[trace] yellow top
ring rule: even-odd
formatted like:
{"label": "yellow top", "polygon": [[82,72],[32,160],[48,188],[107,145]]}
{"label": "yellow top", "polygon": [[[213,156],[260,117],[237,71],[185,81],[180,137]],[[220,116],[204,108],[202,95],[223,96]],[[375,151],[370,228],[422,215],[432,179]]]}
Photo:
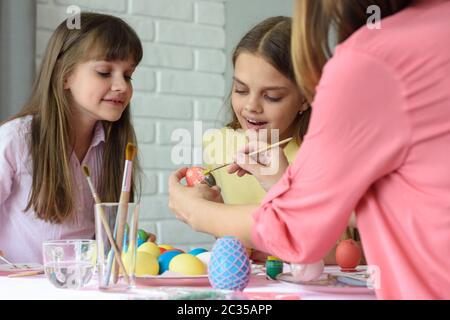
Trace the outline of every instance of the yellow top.
{"label": "yellow top", "polygon": [[[222,164],[232,162],[233,158],[237,151],[244,147],[246,143],[246,138],[243,132],[227,128],[223,128],[210,131],[204,135],[203,144],[204,166],[208,169],[212,169]],[[247,175],[239,177],[235,174],[227,174],[228,167],[224,167],[213,172],[217,185],[221,188],[224,203],[229,204],[259,204],[266,194],[265,190],[261,187],[258,181],[252,175]],[[283,150],[289,162],[292,163],[299,148],[297,143],[294,138],[286,146]]]}

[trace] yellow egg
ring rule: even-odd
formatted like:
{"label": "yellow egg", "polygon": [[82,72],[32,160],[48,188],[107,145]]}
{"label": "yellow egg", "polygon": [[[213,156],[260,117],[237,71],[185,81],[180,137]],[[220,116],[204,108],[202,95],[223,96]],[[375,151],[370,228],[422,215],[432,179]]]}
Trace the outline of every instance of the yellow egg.
{"label": "yellow egg", "polygon": [[205,275],[207,272],[206,267],[202,261],[196,257],[190,254],[179,254],[172,259],[169,265],[169,271],[180,273],[180,274],[192,276],[197,275]]}
{"label": "yellow egg", "polygon": [[173,249],[174,247],[170,245],[165,244],[161,244],[160,246],[159,244],[159,247],[167,250]]}
{"label": "yellow egg", "polygon": [[[135,275],[137,276],[154,275],[158,275],[159,271],[159,266],[157,258],[153,255],[147,252],[143,251],[137,251],[136,256],[136,262]],[[128,253],[124,255],[123,261],[128,274],[132,262],[131,259],[131,255],[132,254]]]}
{"label": "yellow egg", "polygon": [[157,258],[158,258],[160,254],[160,250],[158,246],[155,243],[151,242],[145,242],[138,247],[137,251],[140,252],[146,252],[150,254],[151,254]]}

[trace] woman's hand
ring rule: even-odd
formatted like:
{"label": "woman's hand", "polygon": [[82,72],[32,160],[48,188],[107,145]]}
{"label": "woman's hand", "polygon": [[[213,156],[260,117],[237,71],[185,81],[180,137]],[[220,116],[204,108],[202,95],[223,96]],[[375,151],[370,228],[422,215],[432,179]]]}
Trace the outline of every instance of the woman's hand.
{"label": "woman's hand", "polygon": [[224,203],[218,186],[210,187],[203,183],[190,187],[182,185],[180,181],[185,178],[188,167],[185,167],[173,172],[169,178],[169,207],[175,214],[176,218],[190,225],[194,229],[196,229],[195,223],[196,209],[196,204],[200,201],[206,200],[220,203]]}
{"label": "woman's hand", "polygon": [[259,182],[262,187],[267,191],[280,180],[289,165],[288,161],[284,153],[282,148],[278,147],[272,148],[266,151],[258,153],[257,155],[249,156],[250,153],[268,146],[266,143],[259,141],[250,141],[246,146],[237,153],[235,162],[228,167],[228,173],[236,173],[240,178],[246,174],[252,174]]}

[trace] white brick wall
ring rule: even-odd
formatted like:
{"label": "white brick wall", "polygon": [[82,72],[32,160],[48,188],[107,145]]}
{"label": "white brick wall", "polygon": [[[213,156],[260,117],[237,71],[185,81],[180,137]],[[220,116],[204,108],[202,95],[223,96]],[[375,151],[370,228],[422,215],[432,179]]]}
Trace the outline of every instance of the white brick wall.
{"label": "white brick wall", "polygon": [[[65,12],[69,5],[76,5],[84,10],[117,15],[129,23],[136,31],[142,41],[144,49],[144,57],[133,78],[135,91],[132,103],[132,114],[139,141],[139,154],[145,175],[140,224],[142,228],[157,234],[159,243],[171,244],[185,250],[202,246],[210,249],[215,239],[210,236],[194,232],[188,227],[175,219],[167,206],[167,182],[169,174],[179,166],[171,162],[171,151],[176,142],[171,141],[171,133],[178,128],[186,128],[194,138],[199,133],[194,131],[194,121],[202,121],[203,130],[223,125],[228,114],[224,101],[226,96],[224,75],[227,62],[225,54],[225,15],[224,0],[37,0],[37,18],[36,43],[37,49],[36,62],[40,62],[48,40],[55,27],[69,15]],[[199,163],[199,141],[197,136],[194,163]]]}

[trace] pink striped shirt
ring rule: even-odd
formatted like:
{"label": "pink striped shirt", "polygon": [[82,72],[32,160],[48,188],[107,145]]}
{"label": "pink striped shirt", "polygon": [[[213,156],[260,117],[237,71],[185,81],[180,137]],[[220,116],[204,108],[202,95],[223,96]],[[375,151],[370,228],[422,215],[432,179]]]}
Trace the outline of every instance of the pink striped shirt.
{"label": "pink striped shirt", "polygon": [[382,20],[382,30],[370,30],[364,26],[338,47],[335,54],[325,67],[317,89],[309,131],[295,161],[278,184],[270,190],[259,209],[253,213],[252,239],[257,248],[292,262],[311,263],[320,259],[330,250],[345,227],[354,208],[368,264],[379,268],[380,284],[376,297],[384,299],[450,299],[450,20],[450,1],[427,1],[418,2],[395,15]]}
{"label": "pink striped shirt", "polygon": [[46,240],[67,239],[75,238],[90,239],[94,238],[95,231],[94,202],[81,168],[85,163],[90,169],[93,183],[97,185],[97,179],[101,162],[101,158],[105,136],[101,123],[97,122],[89,149],[81,165],[74,152],[69,156],[74,180],[73,182],[77,192],[75,202],[76,218],[74,222],[66,222],[62,224],[54,224],[37,219],[33,210],[24,211],[29,199],[32,181],[31,162],[27,140],[32,117],[28,116],[8,122],[0,127],[0,248],[8,259],[14,262],[42,262],[42,242]]}

